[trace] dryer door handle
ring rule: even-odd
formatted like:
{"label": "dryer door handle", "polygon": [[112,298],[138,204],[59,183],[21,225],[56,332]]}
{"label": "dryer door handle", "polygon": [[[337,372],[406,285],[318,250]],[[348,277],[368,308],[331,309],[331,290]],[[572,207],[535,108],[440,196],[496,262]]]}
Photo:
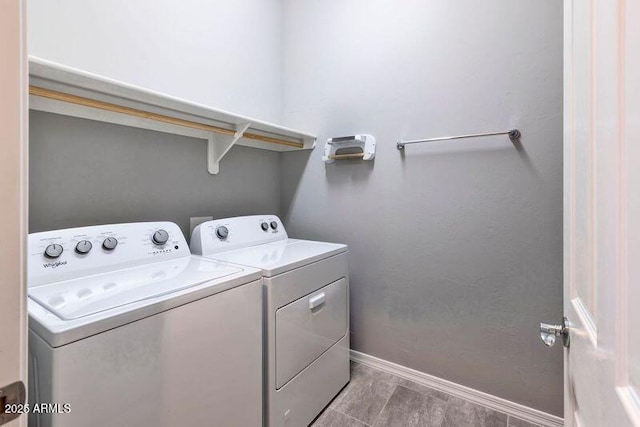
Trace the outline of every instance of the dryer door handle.
{"label": "dryer door handle", "polygon": [[309,299],[309,306],[310,310],[312,310],[324,304],[326,300],[326,296],[324,292],[323,292]]}

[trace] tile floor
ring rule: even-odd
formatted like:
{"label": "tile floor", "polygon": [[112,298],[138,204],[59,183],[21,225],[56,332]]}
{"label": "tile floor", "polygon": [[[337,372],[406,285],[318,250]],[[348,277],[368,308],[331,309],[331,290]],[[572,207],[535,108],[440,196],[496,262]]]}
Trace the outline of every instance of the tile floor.
{"label": "tile floor", "polygon": [[452,396],[353,361],[351,367],[351,381],[312,424],[312,427],[379,427],[383,426],[400,427],[410,426],[467,427],[537,427],[532,424],[468,401]]}

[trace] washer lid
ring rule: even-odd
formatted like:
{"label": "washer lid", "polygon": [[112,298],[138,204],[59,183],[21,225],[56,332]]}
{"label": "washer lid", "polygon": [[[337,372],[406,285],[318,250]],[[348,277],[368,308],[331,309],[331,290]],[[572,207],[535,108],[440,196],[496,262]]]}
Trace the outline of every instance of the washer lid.
{"label": "washer lid", "polygon": [[343,252],[347,251],[347,245],[294,239],[287,239],[270,243],[224,252],[217,253],[211,256],[216,259],[262,269],[264,276],[271,277]]}
{"label": "washer lid", "polygon": [[29,287],[28,296],[63,320],[73,320],[136,302],[165,295],[241,272],[242,268],[195,257],[188,256],[168,261],[152,263],[142,266],[65,281]]}

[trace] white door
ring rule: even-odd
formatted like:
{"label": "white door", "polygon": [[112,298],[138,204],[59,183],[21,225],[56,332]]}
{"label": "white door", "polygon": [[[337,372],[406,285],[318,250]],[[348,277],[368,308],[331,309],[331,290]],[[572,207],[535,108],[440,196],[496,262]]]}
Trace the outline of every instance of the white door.
{"label": "white door", "polygon": [[[10,414],[3,413],[6,404],[16,399],[19,388],[6,386],[19,381],[26,383],[27,361],[26,326],[27,328],[24,251],[27,232],[27,181],[26,177],[27,165],[27,63],[25,53],[25,3],[20,0],[0,0],[0,223],[2,227],[0,234],[0,412],[1,424],[11,418]],[[26,426],[26,417],[22,416],[6,424],[13,426]]]}
{"label": "white door", "polygon": [[564,209],[564,312],[570,323],[570,348],[565,351],[565,421],[567,426],[640,426],[640,0],[565,0],[564,184],[565,188]]}

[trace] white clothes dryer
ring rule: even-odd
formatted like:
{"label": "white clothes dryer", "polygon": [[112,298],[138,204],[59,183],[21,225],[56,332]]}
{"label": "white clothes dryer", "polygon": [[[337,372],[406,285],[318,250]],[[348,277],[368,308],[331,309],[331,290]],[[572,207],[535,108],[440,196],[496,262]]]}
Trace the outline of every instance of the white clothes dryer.
{"label": "white clothes dryer", "polygon": [[349,287],[346,245],[289,238],[279,218],[273,214],[222,219],[205,222],[194,229],[191,240],[191,251],[213,259],[261,269],[265,286],[266,376],[265,381],[266,397],[266,421],[269,426],[307,426],[350,380],[349,345]]}

